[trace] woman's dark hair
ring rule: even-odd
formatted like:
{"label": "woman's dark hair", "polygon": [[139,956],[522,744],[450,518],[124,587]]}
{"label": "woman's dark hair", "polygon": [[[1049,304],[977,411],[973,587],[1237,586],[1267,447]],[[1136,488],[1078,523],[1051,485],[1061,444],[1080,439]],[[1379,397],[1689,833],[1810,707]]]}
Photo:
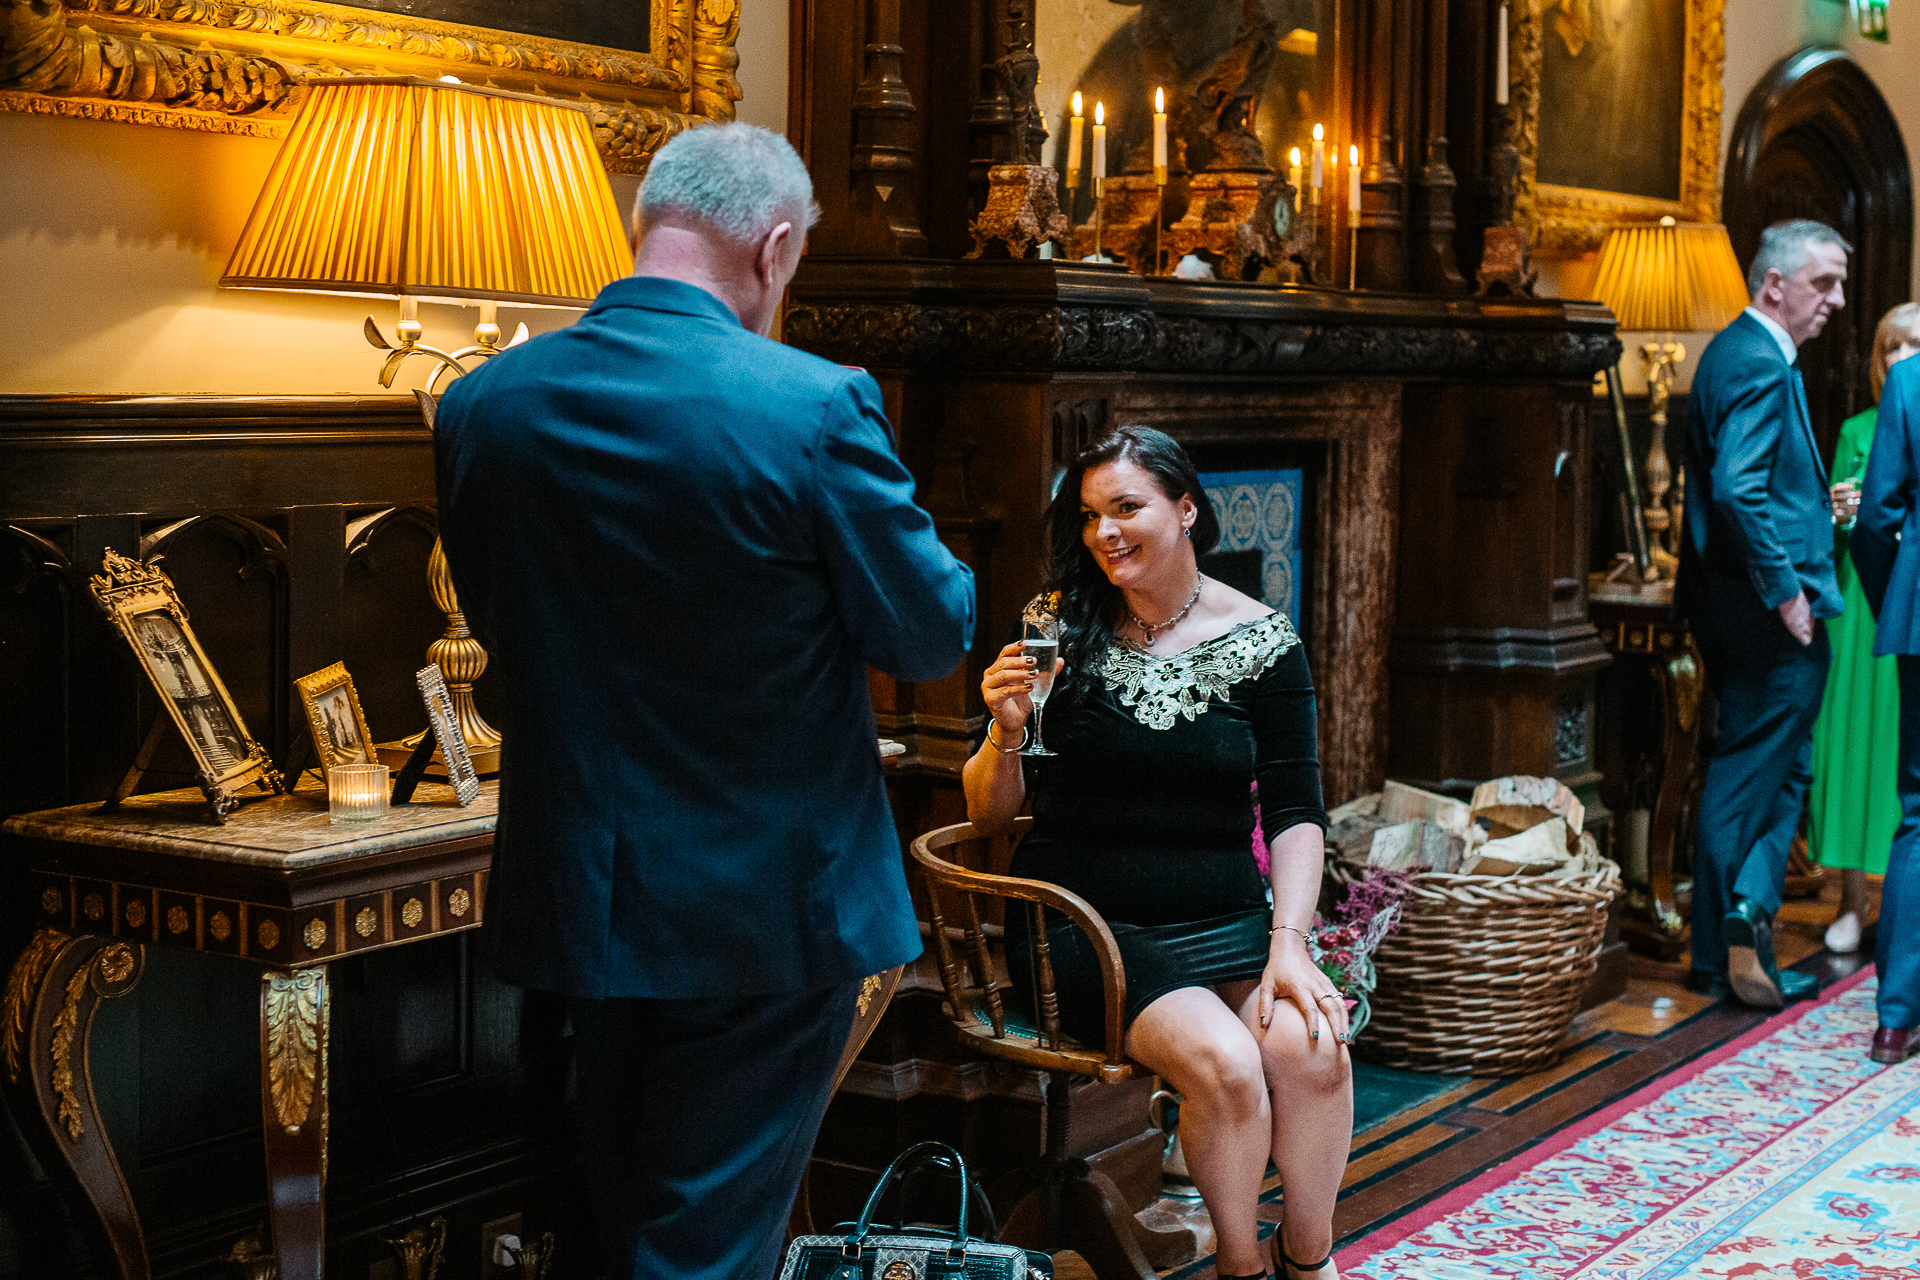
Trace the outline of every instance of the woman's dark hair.
{"label": "woman's dark hair", "polygon": [[1066,469],[1045,515],[1048,590],[1059,592],[1058,614],[1062,625],[1061,656],[1067,660],[1061,691],[1073,696],[1081,674],[1113,643],[1125,611],[1121,590],[1113,586],[1082,541],[1082,482],[1088,470],[1117,461],[1129,461],[1151,474],[1163,495],[1176,503],[1184,495],[1192,500],[1198,512],[1190,533],[1195,557],[1204,555],[1218,542],[1219,522],[1191,461],[1178,443],[1163,432],[1141,425],[1122,425],[1081,452]]}

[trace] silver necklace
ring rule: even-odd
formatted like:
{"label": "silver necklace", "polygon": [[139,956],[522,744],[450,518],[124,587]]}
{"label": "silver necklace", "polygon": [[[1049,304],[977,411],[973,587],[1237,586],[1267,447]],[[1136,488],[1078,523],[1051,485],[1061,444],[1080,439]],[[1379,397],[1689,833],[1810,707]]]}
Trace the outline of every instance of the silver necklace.
{"label": "silver necklace", "polygon": [[1159,624],[1149,624],[1128,608],[1129,619],[1142,631],[1146,638],[1146,646],[1150,649],[1154,641],[1154,632],[1167,632],[1186,617],[1200,596],[1205,578],[1202,574],[1197,576],[1196,584],[1191,596],[1182,609],[1166,622]]}

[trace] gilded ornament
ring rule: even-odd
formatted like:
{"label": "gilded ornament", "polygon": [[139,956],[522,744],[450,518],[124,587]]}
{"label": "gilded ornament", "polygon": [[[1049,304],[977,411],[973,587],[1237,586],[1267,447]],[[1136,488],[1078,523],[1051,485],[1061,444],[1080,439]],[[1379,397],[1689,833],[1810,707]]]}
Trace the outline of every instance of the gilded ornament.
{"label": "gilded ornament", "polygon": [[297,1134],[312,1112],[318,1074],[323,1059],[326,1018],[324,974],[318,970],[304,970],[293,974],[265,974],[265,1057],[267,1061],[269,1093],[276,1118],[288,1134]]}
{"label": "gilded ornament", "polygon": [[309,921],[304,930],[303,937],[308,949],[317,950],[325,944],[327,937],[327,926],[324,920],[316,917]]}
{"label": "gilded ornament", "polygon": [[231,921],[225,911],[215,911],[208,921],[208,931],[216,941],[224,943],[231,935],[232,931]]}
{"label": "gilded ornament", "polygon": [[54,1020],[51,1048],[52,1069],[51,1084],[59,1099],[58,1118],[64,1125],[71,1139],[78,1140],[84,1132],[72,1065],[73,1040],[78,1029],[80,1000],[88,984],[87,964],[74,971],[67,984],[64,1004]]}
{"label": "gilded ornament", "polygon": [[418,926],[424,918],[424,906],[418,898],[409,898],[403,905],[400,913],[403,924],[408,928],[413,928]]}
{"label": "gilded ornament", "polygon": [[104,985],[110,987],[124,983],[133,975],[136,965],[136,957],[131,947],[124,943],[115,943],[102,950],[96,963],[99,975]]}
{"label": "gilded ornament", "polygon": [[24,1064],[31,1004],[62,946],[69,941],[68,935],[57,930],[43,928],[37,931],[10,971],[4,997],[4,1021],[0,1023],[0,1049],[4,1052],[9,1081],[17,1082]]}
{"label": "gilded ornament", "polygon": [[169,931],[176,935],[182,934],[187,931],[191,923],[190,915],[183,906],[175,905],[167,909],[166,920]]}
{"label": "gilded ornament", "polygon": [[101,895],[97,892],[90,892],[83,899],[82,908],[83,912],[88,919],[96,922],[102,920],[106,912],[104,901]]}
{"label": "gilded ornament", "polygon": [[271,950],[277,948],[280,938],[280,933],[276,924],[270,920],[264,920],[259,923],[256,934],[260,947],[265,950]]}
{"label": "gilded ornament", "polygon": [[368,907],[360,910],[356,915],[354,921],[355,932],[362,938],[371,938],[378,926],[378,914],[373,908]]}
{"label": "gilded ornament", "polygon": [[453,890],[448,899],[448,911],[456,919],[464,918],[471,906],[471,896],[465,888]]}
{"label": "gilded ornament", "polygon": [[127,903],[125,909],[125,917],[128,925],[135,929],[143,928],[147,919],[147,907],[144,899],[134,898]]}
{"label": "gilded ornament", "polygon": [[62,912],[64,905],[64,896],[58,888],[49,885],[43,891],[41,898],[41,906],[46,915],[58,915]]}
{"label": "gilded ornament", "polygon": [[919,1280],[912,1265],[903,1259],[895,1259],[887,1265],[881,1276],[881,1280]]}
{"label": "gilded ornament", "polygon": [[857,998],[857,1015],[865,1017],[870,1009],[873,996],[878,992],[882,984],[880,974],[867,975],[863,980],[861,989]]}

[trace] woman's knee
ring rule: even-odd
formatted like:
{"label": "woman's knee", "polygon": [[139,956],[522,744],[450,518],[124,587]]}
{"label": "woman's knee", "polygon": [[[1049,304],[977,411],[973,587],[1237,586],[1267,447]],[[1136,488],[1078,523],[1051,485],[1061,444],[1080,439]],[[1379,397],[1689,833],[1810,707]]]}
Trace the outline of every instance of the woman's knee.
{"label": "woman's knee", "polygon": [[1318,1039],[1312,1037],[1303,1021],[1297,1016],[1275,1018],[1260,1042],[1263,1074],[1271,1088],[1285,1087],[1290,1092],[1303,1090],[1330,1095],[1345,1092],[1351,1088],[1351,1056],[1324,1021]]}
{"label": "woman's knee", "polygon": [[1188,1099],[1202,1098],[1238,1111],[1254,1111],[1264,1104],[1267,1089],[1260,1049],[1250,1035],[1198,1035],[1184,1047],[1176,1085]]}

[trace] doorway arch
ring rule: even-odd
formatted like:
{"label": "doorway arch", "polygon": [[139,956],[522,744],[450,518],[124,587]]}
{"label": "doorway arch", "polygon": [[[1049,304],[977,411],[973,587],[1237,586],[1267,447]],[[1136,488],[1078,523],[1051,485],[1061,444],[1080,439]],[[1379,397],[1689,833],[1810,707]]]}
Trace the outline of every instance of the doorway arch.
{"label": "doorway arch", "polygon": [[1723,216],[1743,270],[1752,260],[1764,227],[1786,218],[1814,218],[1833,227],[1856,248],[1849,269],[1847,306],[1830,320],[1823,334],[1804,345],[1800,356],[1815,432],[1824,458],[1831,458],[1842,420],[1872,404],[1868,367],[1874,327],[1888,308],[1912,299],[1913,193],[1908,154],[1893,113],[1868,74],[1840,48],[1817,46],[1800,50],[1776,63],[1747,96],[1733,129],[1723,195]]}

